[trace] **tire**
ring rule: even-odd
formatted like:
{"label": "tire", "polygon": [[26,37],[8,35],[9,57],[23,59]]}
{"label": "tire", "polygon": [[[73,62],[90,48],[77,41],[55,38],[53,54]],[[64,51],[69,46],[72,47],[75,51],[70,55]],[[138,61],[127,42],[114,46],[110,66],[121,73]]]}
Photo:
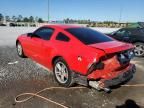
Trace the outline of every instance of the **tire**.
{"label": "tire", "polygon": [[73,80],[72,73],[68,66],[68,65],[63,58],[59,57],[61,58],[56,59],[54,62],[53,68],[55,80],[62,86],[67,87],[69,87],[73,85]]}
{"label": "tire", "polygon": [[144,43],[138,42],[137,42],[133,45],[135,45],[135,51],[134,49],[135,55],[135,56],[140,57],[144,57]]}
{"label": "tire", "polygon": [[24,54],[22,46],[20,42],[17,42],[16,47],[18,56],[22,58],[26,58],[25,54]]}

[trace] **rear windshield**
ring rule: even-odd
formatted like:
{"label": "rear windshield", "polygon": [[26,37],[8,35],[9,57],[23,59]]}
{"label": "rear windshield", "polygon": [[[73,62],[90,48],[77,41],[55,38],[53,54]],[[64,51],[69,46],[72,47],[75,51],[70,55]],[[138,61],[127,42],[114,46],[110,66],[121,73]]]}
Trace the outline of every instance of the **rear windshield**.
{"label": "rear windshield", "polygon": [[104,42],[113,41],[111,38],[101,33],[91,29],[87,28],[68,28],[70,29],[65,29],[74,36],[83,43],[88,45],[89,44],[100,43]]}

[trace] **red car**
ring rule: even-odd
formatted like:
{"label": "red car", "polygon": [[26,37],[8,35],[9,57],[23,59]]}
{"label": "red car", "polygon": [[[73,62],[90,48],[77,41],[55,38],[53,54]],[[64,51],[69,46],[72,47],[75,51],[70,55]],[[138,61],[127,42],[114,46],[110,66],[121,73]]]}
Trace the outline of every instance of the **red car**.
{"label": "red car", "polygon": [[88,28],[68,25],[48,25],[41,27],[32,33],[24,34],[18,37],[16,41],[16,46],[19,57],[28,57],[32,59],[53,71],[56,81],[63,86],[68,87],[75,83],[96,88],[96,89],[101,90],[109,91],[111,86],[117,85],[129,80],[133,77],[133,75],[136,70],[135,65],[130,63],[130,61],[134,55],[133,51],[134,47],[130,44],[125,43],[117,41],[105,35],[94,30]]}

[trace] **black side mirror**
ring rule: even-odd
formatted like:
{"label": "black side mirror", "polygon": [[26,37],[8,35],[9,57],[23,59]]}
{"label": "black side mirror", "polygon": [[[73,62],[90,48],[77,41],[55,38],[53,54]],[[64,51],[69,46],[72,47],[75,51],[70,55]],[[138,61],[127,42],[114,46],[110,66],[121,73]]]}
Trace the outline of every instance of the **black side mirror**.
{"label": "black side mirror", "polygon": [[32,38],[33,37],[40,37],[38,36],[37,35],[33,33],[29,33],[26,35]]}
{"label": "black side mirror", "polygon": [[33,37],[33,33],[28,33],[27,36],[29,37]]}
{"label": "black side mirror", "polygon": [[33,33],[28,33],[27,36],[32,38],[35,37],[39,38],[41,37]]}

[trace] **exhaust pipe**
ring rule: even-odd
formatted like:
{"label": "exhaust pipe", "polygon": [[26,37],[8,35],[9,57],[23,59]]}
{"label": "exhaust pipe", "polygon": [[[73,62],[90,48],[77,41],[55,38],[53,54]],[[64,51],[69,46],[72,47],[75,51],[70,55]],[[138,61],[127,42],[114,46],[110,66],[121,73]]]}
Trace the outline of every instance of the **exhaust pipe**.
{"label": "exhaust pipe", "polygon": [[110,93],[111,91],[111,89],[109,88],[103,88],[103,89],[106,93]]}
{"label": "exhaust pipe", "polygon": [[89,86],[90,86],[95,89],[99,91],[102,90],[106,92],[106,93],[110,93],[111,91],[111,89],[109,88],[107,88],[100,85],[104,84],[100,81],[89,81]]}

